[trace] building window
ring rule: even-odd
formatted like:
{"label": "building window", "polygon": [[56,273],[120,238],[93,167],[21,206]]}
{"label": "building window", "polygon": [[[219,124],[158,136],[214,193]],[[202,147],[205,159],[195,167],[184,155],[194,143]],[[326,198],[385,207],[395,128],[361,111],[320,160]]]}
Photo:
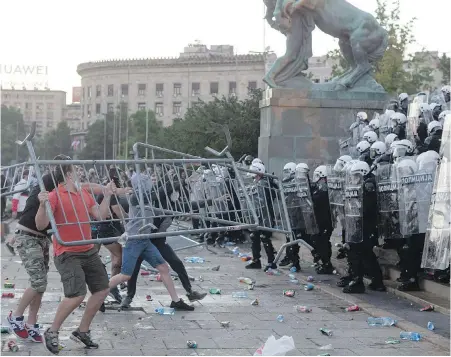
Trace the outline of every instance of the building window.
{"label": "building window", "polygon": [[54,103],[47,103],[47,110],[51,110],[54,109]]}
{"label": "building window", "polygon": [[163,116],[164,114],[164,108],[163,103],[155,103],[155,111],[156,115]]}
{"label": "building window", "polygon": [[196,82],[194,83],[192,83],[192,96],[196,96],[200,95],[200,83]]}
{"label": "building window", "polygon": [[32,109],[32,103],[26,102],[25,105],[25,109]]}
{"label": "building window", "polygon": [[142,102],[138,103],[138,111],[146,111],[146,104],[145,102]]}
{"label": "building window", "polygon": [[211,82],[210,85],[210,93],[211,95],[215,95],[219,93],[219,83],[217,82]]}
{"label": "building window", "polygon": [[47,114],[47,119],[53,120],[54,118],[54,112],[52,111],[48,111]]}
{"label": "building window", "polygon": [[87,97],[90,98],[92,97],[92,90],[91,86],[88,86],[87,89]]}
{"label": "building window", "polygon": [[53,121],[47,121],[47,125],[46,123],[47,128],[52,128],[53,126]]}
{"label": "building window", "polygon": [[114,103],[107,103],[107,112],[109,113],[113,113],[114,111]]}
{"label": "building window", "polygon": [[180,102],[173,102],[173,114],[178,116],[182,115],[181,114],[182,103]]}
{"label": "building window", "polygon": [[114,85],[108,85],[108,95],[109,97],[114,96]]}
{"label": "building window", "polygon": [[248,92],[252,92],[250,91],[257,89],[257,82],[255,81],[249,81],[248,84]]}
{"label": "building window", "polygon": [[96,88],[96,97],[100,97],[101,95],[101,85],[97,85]]}
{"label": "building window", "polygon": [[91,116],[91,106],[89,103],[87,106],[87,117],[90,118]]}
{"label": "building window", "polygon": [[138,95],[141,96],[145,96],[146,92],[146,84],[138,84]]}
{"label": "building window", "polygon": [[236,95],[236,89],[237,87],[236,82],[229,82],[229,94],[232,95]]}
{"label": "building window", "polygon": [[174,83],[173,91],[173,95],[176,97],[177,96],[181,96],[181,91],[182,87],[181,83]]}
{"label": "building window", "polygon": [[156,86],[156,96],[159,97],[163,97],[164,93],[164,84],[162,83],[157,83]]}
{"label": "building window", "polygon": [[124,96],[128,96],[128,86],[129,88],[128,84],[122,84],[121,87],[121,95]]}
{"label": "building window", "polygon": [[329,82],[329,78],[325,78],[325,83]]}
{"label": "building window", "polygon": [[316,83],[320,83],[320,79],[313,79],[313,82]]}
{"label": "building window", "polygon": [[42,103],[36,103],[36,111],[39,112],[43,111],[44,109],[44,104]]}
{"label": "building window", "polygon": [[101,104],[97,103],[96,106],[96,115],[102,114],[101,113]]}

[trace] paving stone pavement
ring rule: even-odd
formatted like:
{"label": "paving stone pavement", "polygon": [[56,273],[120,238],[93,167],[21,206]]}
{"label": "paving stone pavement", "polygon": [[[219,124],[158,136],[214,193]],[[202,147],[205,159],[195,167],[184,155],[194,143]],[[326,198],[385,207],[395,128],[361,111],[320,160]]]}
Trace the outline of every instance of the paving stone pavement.
{"label": "paving stone pavement", "polygon": [[[146,276],[139,276],[137,294],[132,305],[142,311],[126,311],[108,310],[104,313],[98,313],[92,326],[92,338],[100,343],[99,350],[87,350],[69,339],[70,334],[77,326],[84,311],[79,308],[69,317],[60,333],[60,341],[66,345],[59,355],[160,355],[189,356],[229,355],[250,356],[272,335],[278,338],[284,335],[293,336],[296,349],[287,355],[319,355],[325,353],[332,355],[388,355],[449,355],[449,349],[425,339],[419,342],[403,341],[395,346],[384,343],[389,337],[398,338],[402,330],[397,327],[369,327],[366,321],[370,315],[366,312],[345,312],[343,308],[350,304],[322,290],[304,291],[303,286],[290,283],[287,270],[282,270],[281,276],[269,276],[261,271],[249,271],[244,268],[245,264],[226,248],[213,249],[219,254],[213,254],[202,248],[194,248],[180,252],[180,257],[201,256],[207,260],[202,264],[185,263],[188,273],[197,280],[192,285],[195,290],[207,291],[211,288],[221,288],[222,295],[208,295],[203,301],[195,303],[196,310],[192,312],[177,312],[172,316],[161,316],[154,313],[156,307],[169,305],[170,299],[162,283],[153,281]],[[6,316],[17,303],[17,299],[28,285],[28,277],[18,257],[12,257],[2,244],[1,258],[2,268],[2,280],[8,278],[16,284],[15,299],[1,299],[2,326],[6,324]],[[44,295],[39,321],[45,329],[52,321],[56,307],[63,295],[59,276],[52,262],[49,274],[48,292]],[[50,355],[43,345],[17,341],[20,351],[16,353],[10,353],[5,343],[15,336],[2,333],[2,355]],[[247,285],[238,282],[240,275],[257,280],[255,290],[247,290]],[[293,305],[306,305],[314,309],[310,314],[298,313],[293,310]],[[247,291],[248,299],[232,299],[232,292]],[[283,296],[283,289],[293,289],[297,294],[292,298]],[[179,238],[170,238],[171,244],[180,246],[188,242]],[[319,330],[322,326],[333,331],[332,337],[322,335]],[[197,349],[189,349],[186,345],[187,340],[195,340],[198,345]],[[184,294],[181,284],[176,280],[177,292]],[[280,314],[284,314],[285,322],[277,322],[276,317]],[[228,328],[221,327],[220,321],[231,321]],[[250,252],[249,245],[243,245],[239,248],[244,252]],[[259,299],[259,306],[250,306],[253,299]],[[323,350],[319,347],[331,344],[333,349]],[[220,265],[220,271],[210,270],[215,265]],[[153,301],[146,301],[147,294],[152,295]],[[102,247],[103,258],[109,253]],[[205,281],[198,280],[201,275]]]}

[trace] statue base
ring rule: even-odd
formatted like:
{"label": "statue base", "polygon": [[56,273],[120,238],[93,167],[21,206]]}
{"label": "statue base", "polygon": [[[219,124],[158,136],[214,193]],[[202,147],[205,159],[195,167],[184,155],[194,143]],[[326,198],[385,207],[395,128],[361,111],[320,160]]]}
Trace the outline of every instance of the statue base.
{"label": "statue base", "polygon": [[371,92],[337,91],[320,91],[305,89],[269,88],[264,93],[264,97],[260,103],[261,113],[258,156],[265,163],[267,172],[280,174],[285,164],[289,162],[304,162],[308,164],[311,170],[322,164],[333,164],[340,155],[339,146],[339,141],[350,136],[348,129],[355,120],[357,112],[366,111],[370,120],[376,112],[383,112],[388,98],[386,93]]}

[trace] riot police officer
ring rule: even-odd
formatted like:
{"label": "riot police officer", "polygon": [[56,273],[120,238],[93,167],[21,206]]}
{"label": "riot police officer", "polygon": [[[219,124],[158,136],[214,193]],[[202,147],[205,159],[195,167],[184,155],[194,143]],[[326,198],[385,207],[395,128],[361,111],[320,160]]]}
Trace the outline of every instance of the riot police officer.
{"label": "riot police officer", "polygon": [[356,149],[360,156],[359,155],[359,160],[362,161],[366,162],[369,165],[373,164],[372,163],[372,161],[370,157],[370,149],[371,145],[368,141],[364,140],[357,144]]}
{"label": "riot police officer", "polygon": [[[249,174],[255,179],[252,188],[256,194],[251,193],[257,213],[259,219],[259,223],[263,226],[272,226],[274,219],[272,205],[272,195],[268,181],[262,180],[264,174],[266,170],[264,165],[260,163],[251,164],[250,169],[256,173]],[[276,252],[271,240],[272,233],[266,231],[254,231],[256,232],[251,232],[250,237],[252,244],[252,253],[253,259],[246,267],[246,269],[262,269],[261,258],[261,245],[262,243],[268,259],[268,263],[265,268],[264,271],[277,268],[277,266],[274,262]],[[268,210],[260,208],[267,206]],[[262,201],[266,199],[266,203]]]}
{"label": "riot police officer", "polygon": [[362,280],[365,272],[371,277],[372,281],[369,286],[370,290],[385,291],[385,287],[383,283],[382,273],[378,262],[373,250],[374,236],[377,236],[377,204],[376,185],[374,175],[370,174],[370,168],[366,162],[361,161],[352,165],[347,174],[345,186],[345,204],[346,224],[347,228],[346,235],[346,240],[350,247],[348,258],[352,273],[352,279],[349,283],[343,290],[344,293],[362,293],[366,290]]}
{"label": "riot police officer", "polygon": [[443,130],[442,126],[440,122],[435,120],[430,122],[427,129],[428,133],[428,137],[424,141],[422,145],[417,146],[417,151],[419,154],[431,150],[435,151],[438,153],[440,149]]}
{"label": "riot police officer", "polygon": [[398,98],[399,104],[398,112],[403,113],[406,117],[408,114],[409,99],[407,93],[401,93]]}
{"label": "riot police officer", "polygon": [[244,163],[248,169],[251,166],[252,162],[254,159],[251,155],[246,155],[246,157],[244,159]]}
{"label": "riot police officer", "polygon": [[451,86],[449,85],[444,85],[446,86],[442,87],[441,91],[444,97],[446,105],[448,106],[448,110],[450,105],[451,99]]}
{"label": "riot police officer", "polygon": [[402,140],[406,138],[406,127],[407,119],[406,115],[403,114],[398,112],[393,114],[390,119],[391,121],[391,132],[397,135],[400,140]]}
{"label": "riot police officer", "polygon": [[315,170],[313,174],[313,184],[312,197],[316,221],[318,228],[318,232],[314,237],[316,251],[321,259],[321,265],[317,267],[316,272],[319,274],[332,274],[334,269],[331,263],[332,247],[331,248],[330,238],[333,230],[327,183],[327,167],[324,165],[320,165]]}

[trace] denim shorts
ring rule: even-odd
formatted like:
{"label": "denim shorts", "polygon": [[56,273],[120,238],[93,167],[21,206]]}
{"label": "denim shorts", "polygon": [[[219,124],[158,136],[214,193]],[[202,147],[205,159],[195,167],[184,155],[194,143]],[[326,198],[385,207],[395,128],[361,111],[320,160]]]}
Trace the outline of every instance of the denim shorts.
{"label": "denim shorts", "polygon": [[128,276],[132,275],[137,261],[140,256],[154,268],[162,264],[166,263],[162,257],[159,251],[152,243],[150,239],[140,239],[136,240],[128,240],[123,250],[122,259],[122,266],[121,273]]}

